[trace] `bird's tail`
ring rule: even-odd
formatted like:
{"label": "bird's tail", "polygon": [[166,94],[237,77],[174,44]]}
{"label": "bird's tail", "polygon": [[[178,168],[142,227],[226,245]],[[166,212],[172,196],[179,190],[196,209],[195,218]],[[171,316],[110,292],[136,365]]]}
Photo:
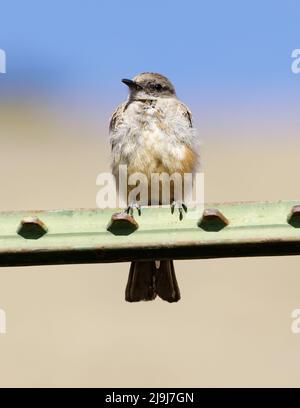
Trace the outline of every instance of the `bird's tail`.
{"label": "bird's tail", "polygon": [[128,280],[126,288],[125,297],[126,301],[135,302],[144,300],[147,301],[155,299],[157,295],[168,302],[177,302],[180,298],[180,293],[175,273],[173,261],[171,260],[164,260],[162,261],[135,261],[131,263]]}

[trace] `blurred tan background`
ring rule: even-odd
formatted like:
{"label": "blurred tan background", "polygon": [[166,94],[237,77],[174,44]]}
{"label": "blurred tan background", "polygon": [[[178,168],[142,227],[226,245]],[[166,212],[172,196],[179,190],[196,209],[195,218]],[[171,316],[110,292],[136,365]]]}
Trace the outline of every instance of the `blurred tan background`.
{"label": "blurred tan background", "polygon": [[[291,334],[291,311],[300,307],[300,257],[282,257],[276,258],[176,261],[176,268],[183,299],[177,304],[169,304],[158,300],[148,303],[128,304],[123,299],[129,264],[113,264],[4,268],[0,268],[0,307],[7,312],[7,335],[0,335],[0,386],[70,387],[159,387],[300,386],[300,335]],[[107,136],[108,117],[79,120],[62,118],[56,113],[29,107],[5,105],[0,108],[0,164],[1,210],[95,207],[96,185],[96,174],[109,169],[109,148]],[[205,201],[275,200],[299,198],[298,178],[300,139],[296,136],[299,128],[295,122],[253,121],[246,116],[238,121],[211,121],[209,126],[200,127],[202,138],[202,158],[205,171]]]}

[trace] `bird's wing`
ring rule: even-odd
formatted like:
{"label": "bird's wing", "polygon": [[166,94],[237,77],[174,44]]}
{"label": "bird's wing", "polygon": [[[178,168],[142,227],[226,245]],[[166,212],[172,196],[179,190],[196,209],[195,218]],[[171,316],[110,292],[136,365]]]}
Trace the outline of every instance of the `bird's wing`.
{"label": "bird's wing", "polygon": [[123,119],[123,113],[127,104],[125,101],[124,103],[120,104],[113,113],[110,120],[109,129],[110,132],[114,132],[122,123]]}
{"label": "bird's wing", "polygon": [[188,107],[183,103],[179,101],[178,112],[179,115],[184,118],[184,129],[181,130],[179,137],[182,144],[185,145],[185,150],[184,171],[188,173],[196,171],[196,169],[200,168],[200,151],[199,144],[200,142],[198,133],[193,126],[192,114]]}
{"label": "bird's wing", "polygon": [[178,110],[181,115],[186,118],[190,127],[193,127],[192,118],[192,114],[188,107],[183,103],[181,102],[179,102],[178,106]]}
{"label": "bird's wing", "polygon": [[126,108],[127,102],[123,102],[125,103],[120,104],[113,113],[111,117],[109,126],[110,140],[111,150],[114,150],[116,142],[115,136],[116,132],[120,125],[122,125],[123,121],[123,114]]}

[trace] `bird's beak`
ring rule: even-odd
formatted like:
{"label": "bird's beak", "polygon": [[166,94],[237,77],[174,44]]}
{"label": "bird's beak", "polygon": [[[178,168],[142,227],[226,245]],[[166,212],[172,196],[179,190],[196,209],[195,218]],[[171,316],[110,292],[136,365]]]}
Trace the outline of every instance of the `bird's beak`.
{"label": "bird's beak", "polygon": [[134,81],[130,79],[122,79],[122,82],[127,85],[130,89],[142,89],[142,87]]}

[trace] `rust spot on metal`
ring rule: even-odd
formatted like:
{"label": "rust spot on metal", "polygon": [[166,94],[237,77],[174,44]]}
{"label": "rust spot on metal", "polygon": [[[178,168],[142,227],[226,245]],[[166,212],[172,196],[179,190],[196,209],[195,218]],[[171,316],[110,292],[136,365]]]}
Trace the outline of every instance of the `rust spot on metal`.
{"label": "rust spot on metal", "polygon": [[198,222],[197,224],[199,228],[201,228],[206,231],[213,231],[215,232],[219,231],[228,225],[229,223],[228,219],[217,209],[205,209],[202,216]]}
{"label": "rust spot on metal", "polygon": [[117,213],[113,214],[107,228],[108,231],[115,235],[129,235],[138,229],[138,224],[134,218],[130,215],[123,212],[119,213]]}
{"label": "rust spot on metal", "polygon": [[292,226],[296,228],[300,228],[300,205],[297,205],[293,207],[290,213],[287,218],[287,222]]}
{"label": "rust spot on metal", "polygon": [[46,226],[39,218],[35,217],[26,217],[24,218],[23,218],[17,230],[17,233],[21,236],[26,239],[38,239],[44,235],[48,232],[48,228]]}

